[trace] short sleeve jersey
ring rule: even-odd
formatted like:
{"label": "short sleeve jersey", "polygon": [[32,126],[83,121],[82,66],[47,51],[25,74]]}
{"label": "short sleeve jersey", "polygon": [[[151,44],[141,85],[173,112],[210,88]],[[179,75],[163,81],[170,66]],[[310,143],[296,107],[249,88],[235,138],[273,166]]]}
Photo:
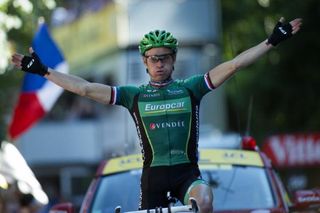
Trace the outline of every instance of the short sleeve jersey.
{"label": "short sleeve jersey", "polygon": [[111,104],[120,105],[128,109],[135,122],[142,150],[144,163],[144,167],[165,166],[187,163],[197,163],[198,157],[199,111],[200,102],[203,96],[214,88],[207,74],[203,75],[196,75],[184,80],[176,80],[165,86],[161,87],[156,87],[149,84],[138,87],[130,86],[126,86],[112,87]]}

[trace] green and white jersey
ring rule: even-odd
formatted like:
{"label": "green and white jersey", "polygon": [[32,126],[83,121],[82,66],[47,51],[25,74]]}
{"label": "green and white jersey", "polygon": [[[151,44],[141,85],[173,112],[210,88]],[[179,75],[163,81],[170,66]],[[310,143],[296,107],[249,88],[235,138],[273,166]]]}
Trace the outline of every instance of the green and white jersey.
{"label": "green and white jersey", "polygon": [[207,93],[214,88],[207,74],[203,75],[196,75],[184,80],[176,80],[171,82],[164,86],[160,87],[156,86],[151,83],[139,87],[129,86],[112,87],[111,104],[121,105],[127,108],[132,116],[135,122],[144,160],[144,167],[162,166],[175,165],[185,163],[197,163],[198,159],[198,152],[197,148],[198,144],[199,124],[199,107],[202,97]]}

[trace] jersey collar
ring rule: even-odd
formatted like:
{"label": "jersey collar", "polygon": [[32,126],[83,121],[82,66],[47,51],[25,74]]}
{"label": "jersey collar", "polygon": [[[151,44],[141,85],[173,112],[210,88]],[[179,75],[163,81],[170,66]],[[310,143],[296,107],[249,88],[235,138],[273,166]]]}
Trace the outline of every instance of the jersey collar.
{"label": "jersey collar", "polygon": [[170,76],[169,78],[163,81],[157,82],[159,81],[154,81],[150,80],[149,83],[151,86],[160,88],[163,87],[167,86],[168,85],[173,82],[173,80]]}

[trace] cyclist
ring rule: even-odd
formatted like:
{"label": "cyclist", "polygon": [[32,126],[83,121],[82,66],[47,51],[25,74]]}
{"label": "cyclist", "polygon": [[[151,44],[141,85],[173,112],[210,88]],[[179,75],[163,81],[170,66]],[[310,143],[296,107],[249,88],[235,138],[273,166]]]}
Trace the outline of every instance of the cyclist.
{"label": "cyclist", "polygon": [[16,54],[12,56],[13,64],[24,71],[40,75],[69,91],[92,99],[105,104],[121,105],[127,108],[135,121],[143,156],[143,171],[141,179],[141,186],[140,209],[147,209],[168,206],[167,192],[170,191],[171,195],[177,198],[186,205],[189,197],[194,197],[199,205],[200,211],[208,213],[213,212],[213,196],[211,188],[201,177],[197,162],[198,158],[197,144],[198,140],[198,117],[200,101],[204,95],[218,87],[238,70],[252,63],[267,52],[274,46],[298,32],[302,23],[301,19],[295,19],[289,23],[285,23],[282,17],[270,37],[264,41],[240,54],[233,59],[216,66],[204,75],[196,75],[184,80],[172,80],[172,75],[177,54],[178,42],[170,32],[156,30],[144,35],[139,45],[139,49],[143,62],[150,77],[149,83],[139,87],[131,86],[120,86],[114,87],[96,83],[91,83],[81,78],[72,75],[56,72],[42,63],[30,47],[31,56]]}

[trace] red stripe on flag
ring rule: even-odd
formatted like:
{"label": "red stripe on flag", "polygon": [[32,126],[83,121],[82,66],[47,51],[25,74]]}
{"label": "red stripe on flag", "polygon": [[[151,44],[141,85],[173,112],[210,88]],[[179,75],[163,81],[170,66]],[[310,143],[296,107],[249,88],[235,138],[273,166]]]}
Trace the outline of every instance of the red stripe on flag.
{"label": "red stripe on flag", "polygon": [[13,118],[9,126],[9,135],[11,139],[15,139],[18,137],[27,130],[40,119],[45,115],[45,112],[38,99],[35,93],[22,93],[19,98],[18,102],[14,111]]}

